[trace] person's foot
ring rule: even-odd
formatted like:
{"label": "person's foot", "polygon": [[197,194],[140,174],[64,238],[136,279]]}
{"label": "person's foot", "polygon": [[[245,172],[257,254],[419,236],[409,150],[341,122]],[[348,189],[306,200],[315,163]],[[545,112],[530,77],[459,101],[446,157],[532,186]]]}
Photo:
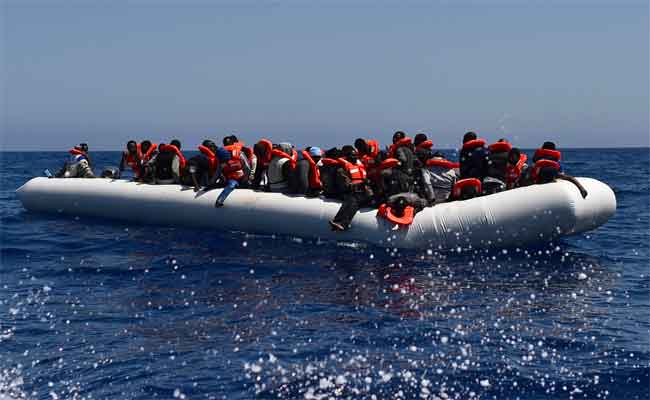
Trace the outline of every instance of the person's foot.
{"label": "person's foot", "polygon": [[329,221],[330,226],[333,231],[341,231],[341,232],[346,230],[346,227],[342,224],[336,222],[332,220],[333,221]]}
{"label": "person's foot", "polygon": [[219,208],[224,206],[224,203],[221,201],[217,200],[214,205],[216,207],[214,208]]}

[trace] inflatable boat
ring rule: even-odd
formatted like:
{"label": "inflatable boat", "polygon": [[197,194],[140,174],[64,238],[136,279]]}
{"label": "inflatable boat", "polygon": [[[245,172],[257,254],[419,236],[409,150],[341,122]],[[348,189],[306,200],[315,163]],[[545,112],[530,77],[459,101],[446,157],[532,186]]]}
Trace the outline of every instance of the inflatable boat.
{"label": "inflatable boat", "polygon": [[564,181],[525,187],[467,200],[437,204],[418,213],[410,226],[400,227],[377,215],[377,209],[362,209],[353,219],[351,229],[345,232],[332,232],[328,223],[338,211],[341,202],[332,200],[237,189],[229,197],[224,207],[215,209],[214,203],[221,189],[203,192],[176,185],[151,185],[122,180],[98,179],[51,179],[38,177],[30,180],[17,190],[17,196],[28,211],[57,213],[74,216],[88,216],[108,218],[136,224],[152,224],[284,235],[307,238],[367,242],[387,247],[441,249],[524,246],[550,241],[559,237],[591,230],[605,223],[616,210],[616,198],[610,187],[596,179],[578,178],[589,194],[583,198],[574,184]]}

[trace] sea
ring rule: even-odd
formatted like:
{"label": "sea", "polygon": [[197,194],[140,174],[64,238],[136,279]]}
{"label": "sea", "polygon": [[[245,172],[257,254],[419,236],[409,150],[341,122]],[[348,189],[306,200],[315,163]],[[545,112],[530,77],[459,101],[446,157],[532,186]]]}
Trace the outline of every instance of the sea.
{"label": "sea", "polygon": [[[313,241],[298,237],[164,226],[147,226],[83,217],[39,214],[25,211],[14,190],[45,169],[56,170],[67,156],[65,152],[0,152],[0,399],[587,399],[649,399],[650,382],[650,148],[623,149],[564,149],[564,170],[571,175],[595,177],[614,188],[618,203],[616,214],[605,225],[595,230],[534,247],[442,252],[432,249],[398,250],[357,243]],[[93,157],[96,167],[118,164],[119,152],[94,152]]]}

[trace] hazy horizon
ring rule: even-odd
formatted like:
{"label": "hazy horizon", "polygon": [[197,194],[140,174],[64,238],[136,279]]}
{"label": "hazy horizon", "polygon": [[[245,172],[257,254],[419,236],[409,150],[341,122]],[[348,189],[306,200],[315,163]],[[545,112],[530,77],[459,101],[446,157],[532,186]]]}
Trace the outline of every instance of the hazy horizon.
{"label": "hazy horizon", "polygon": [[521,148],[532,148],[549,139],[562,148],[615,147],[650,147],[648,2],[635,1],[597,1],[537,2],[481,1],[422,3],[331,2],[319,4],[280,1],[269,3],[235,2],[118,1],[88,4],[80,1],[8,0],[2,7],[1,89],[2,151],[64,150],[79,142],[88,142],[92,150],[120,150],[128,139],[162,141],[179,138],[186,149],[192,149],[205,138],[219,139],[233,132],[249,144],[264,136],[276,142],[291,141],[299,146],[316,145],[326,148],[353,142],[356,137],[374,137],[387,144],[395,130],[427,133],[438,148],[457,148],[465,131],[472,130],[492,142],[504,136]]}

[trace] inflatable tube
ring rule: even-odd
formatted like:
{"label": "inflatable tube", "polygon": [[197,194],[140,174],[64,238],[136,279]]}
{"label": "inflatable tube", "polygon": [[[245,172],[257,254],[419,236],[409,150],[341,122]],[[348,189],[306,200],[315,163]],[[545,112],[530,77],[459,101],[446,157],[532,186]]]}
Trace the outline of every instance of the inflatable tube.
{"label": "inflatable tube", "polygon": [[588,178],[578,178],[589,194],[584,200],[575,186],[565,181],[519,188],[473,199],[439,204],[419,212],[409,227],[397,228],[385,219],[378,216],[376,209],[363,209],[354,217],[351,230],[344,232],[332,232],[328,224],[340,207],[340,202],[318,198],[309,198],[241,189],[236,189],[228,198],[223,208],[215,208],[214,203],[221,189],[196,193],[191,189],[175,185],[152,185],[120,180],[98,179],[60,179],[34,178],[17,190],[17,195],[25,208],[30,211],[110,218],[135,223],[165,225],[276,234],[315,238],[368,242],[386,247],[443,249],[522,246],[549,241],[556,238],[593,229],[605,223],[616,210],[616,199],[612,190],[602,182]]}

